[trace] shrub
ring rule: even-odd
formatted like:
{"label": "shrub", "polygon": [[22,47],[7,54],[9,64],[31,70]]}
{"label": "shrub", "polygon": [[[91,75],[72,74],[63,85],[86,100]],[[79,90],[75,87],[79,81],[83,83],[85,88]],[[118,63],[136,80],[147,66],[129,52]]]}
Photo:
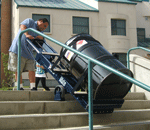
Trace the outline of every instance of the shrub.
{"label": "shrub", "polygon": [[3,79],[2,83],[2,87],[12,87],[12,85],[15,81],[14,78],[15,80],[14,72],[8,70],[8,61],[9,55],[7,54],[2,53],[2,61],[4,69],[5,79]]}

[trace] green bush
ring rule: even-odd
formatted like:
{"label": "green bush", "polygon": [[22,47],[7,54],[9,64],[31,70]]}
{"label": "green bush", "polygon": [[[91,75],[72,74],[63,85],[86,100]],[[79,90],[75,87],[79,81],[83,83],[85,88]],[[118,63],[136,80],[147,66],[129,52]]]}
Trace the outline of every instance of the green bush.
{"label": "green bush", "polygon": [[8,70],[8,61],[9,55],[7,54],[2,53],[2,61],[4,69],[4,72],[6,79],[2,81],[2,88],[8,87],[12,87],[12,85],[15,81],[15,79],[14,72]]}

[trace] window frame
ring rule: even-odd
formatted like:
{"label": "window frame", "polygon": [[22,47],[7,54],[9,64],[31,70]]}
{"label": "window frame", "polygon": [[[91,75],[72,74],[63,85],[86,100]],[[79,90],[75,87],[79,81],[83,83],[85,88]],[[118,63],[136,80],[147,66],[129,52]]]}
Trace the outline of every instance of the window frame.
{"label": "window frame", "polygon": [[[126,30],[127,25],[125,24],[127,24],[126,19],[113,19],[112,17],[111,21],[111,35],[114,36],[127,36],[127,28]],[[124,27],[117,27],[117,22],[121,21],[119,22],[123,21],[124,23]],[[120,30],[123,30],[124,32],[124,34],[118,34],[119,29]],[[115,24],[115,27],[112,26],[114,24],[112,23],[114,20]],[[115,32],[116,31],[115,35],[113,32]]]}
{"label": "window frame", "polygon": [[[72,16],[71,26],[72,26],[71,33],[72,35],[76,35],[77,33],[75,33],[73,31],[74,30],[74,23],[73,22],[75,22],[73,21],[75,17],[77,17],[77,18],[88,18],[88,34],[91,34],[91,20],[90,17],[87,16]],[[78,34],[80,34],[79,32]],[[82,32],[81,33],[82,33]],[[84,33],[84,32],[83,32]]]}
{"label": "window frame", "polygon": [[[137,37],[137,42],[145,42],[145,28],[137,28]],[[139,34],[138,31],[140,31],[140,30],[144,31],[144,35],[138,35]],[[143,41],[139,41],[139,40],[138,36],[143,36],[144,41],[143,39]]]}

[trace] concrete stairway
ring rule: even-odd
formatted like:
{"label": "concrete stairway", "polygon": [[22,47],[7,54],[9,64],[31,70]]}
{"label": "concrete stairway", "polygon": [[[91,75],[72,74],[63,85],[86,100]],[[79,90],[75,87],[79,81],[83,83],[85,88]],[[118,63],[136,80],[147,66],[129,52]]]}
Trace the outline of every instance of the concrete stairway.
{"label": "concrete stairway", "polygon": [[[54,101],[54,94],[52,90],[50,92],[44,91],[0,91],[0,130],[19,130],[26,129],[31,130],[35,129],[40,130],[50,130],[54,129],[59,130],[88,130],[88,113],[82,108],[78,102],[74,100],[72,96],[68,94],[66,96],[66,101]],[[94,124],[94,129],[99,130],[150,130],[150,101],[146,100],[144,93],[128,93],[125,98],[125,102],[121,109],[117,109],[111,114],[97,114],[93,116]]]}

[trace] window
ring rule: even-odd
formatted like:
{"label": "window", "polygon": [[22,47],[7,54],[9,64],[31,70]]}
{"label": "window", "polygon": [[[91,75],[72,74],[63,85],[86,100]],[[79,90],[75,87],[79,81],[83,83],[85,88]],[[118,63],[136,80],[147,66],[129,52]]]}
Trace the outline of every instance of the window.
{"label": "window", "polygon": [[41,18],[45,18],[49,21],[49,25],[48,26],[44,31],[45,32],[51,32],[50,25],[51,24],[50,21],[50,15],[36,14],[32,14],[32,19],[36,21],[40,19]]}
{"label": "window", "polygon": [[73,34],[85,33],[89,34],[89,18],[85,17],[73,17]]}
{"label": "window", "polygon": [[126,55],[128,54],[124,53],[112,53],[113,56],[117,58],[120,62],[126,66],[127,66],[127,64]]}
{"label": "window", "polygon": [[145,28],[137,28],[137,41],[140,42],[144,42],[145,40]]}
{"label": "window", "polygon": [[111,35],[121,35],[126,36],[126,21],[124,20],[111,19]]}

